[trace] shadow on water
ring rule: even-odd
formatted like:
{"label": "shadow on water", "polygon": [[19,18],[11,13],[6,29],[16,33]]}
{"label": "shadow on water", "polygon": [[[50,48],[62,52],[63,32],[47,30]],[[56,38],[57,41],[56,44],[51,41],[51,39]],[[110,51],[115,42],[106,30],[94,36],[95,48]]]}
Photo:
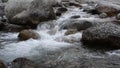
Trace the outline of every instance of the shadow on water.
{"label": "shadow on water", "polygon": [[86,43],[82,43],[82,47],[85,48],[86,48],[93,51],[104,52],[109,51],[116,50],[120,49],[120,47],[109,45],[111,44],[92,44],[88,43],[90,44]]}

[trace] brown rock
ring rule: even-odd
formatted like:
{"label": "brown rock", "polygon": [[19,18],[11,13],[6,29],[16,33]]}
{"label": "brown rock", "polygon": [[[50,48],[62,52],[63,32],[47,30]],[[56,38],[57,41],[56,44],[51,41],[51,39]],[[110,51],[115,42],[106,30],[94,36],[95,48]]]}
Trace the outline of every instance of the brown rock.
{"label": "brown rock", "polygon": [[65,32],[65,35],[68,35],[73,34],[77,32],[77,29],[67,29],[69,30]]}
{"label": "brown rock", "polygon": [[10,68],[37,68],[34,62],[26,58],[19,58],[15,59],[12,63],[12,67]]}
{"label": "brown rock", "polygon": [[0,60],[0,68],[8,68],[6,66],[3,62],[3,61]]}
{"label": "brown rock", "polygon": [[108,16],[109,17],[117,15],[120,11],[120,10],[117,9],[113,7],[109,6],[102,5],[98,5],[96,8],[96,10],[97,10],[102,13],[106,13]]}
{"label": "brown rock", "polygon": [[40,38],[39,34],[36,32],[30,29],[26,30],[22,30],[19,34],[18,36],[19,40],[27,40],[31,38],[33,39],[37,39]]}
{"label": "brown rock", "polygon": [[82,6],[78,3],[72,2],[69,3],[70,6],[80,7]]}

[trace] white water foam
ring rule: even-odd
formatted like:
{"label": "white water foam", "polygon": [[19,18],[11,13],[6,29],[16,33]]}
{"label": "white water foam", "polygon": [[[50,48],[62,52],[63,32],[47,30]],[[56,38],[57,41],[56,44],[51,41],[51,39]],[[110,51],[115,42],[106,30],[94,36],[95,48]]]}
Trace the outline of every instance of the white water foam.
{"label": "white water foam", "polygon": [[[79,42],[81,38],[82,34],[83,33],[78,32],[80,33],[73,34],[68,36],[65,36],[64,34],[66,30],[59,30],[60,27],[59,26],[62,22],[63,20],[67,20],[71,18],[69,17],[76,15],[80,15],[82,17],[86,17],[91,19],[92,17],[92,19],[96,17],[92,16],[89,16],[91,15],[87,14],[78,8],[68,8],[68,11],[61,16],[61,17],[56,20],[52,21],[49,21],[47,24],[46,22],[44,23],[40,26],[39,26],[37,30],[34,31],[36,31],[40,34],[41,38],[41,39],[36,40],[32,39],[30,39],[26,41],[12,42],[8,44],[4,43],[2,44],[5,45],[3,49],[0,49],[0,58],[5,60],[6,61],[11,61],[16,58],[21,57],[31,56],[36,55],[40,55],[38,56],[44,55],[44,52],[49,51],[54,51],[59,50],[63,48],[68,48],[66,47],[75,46],[73,45],[74,43],[72,42],[71,44],[71,41],[77,42]],[[7,39],[17,39],[17,37],[18,33],[6,33],[6,35],[0,38]],[[50,22],[54,23],[52,25],[56,25],[51,28],[51,23],[50,25],[49,22],[52,23]],[[52,30],[53,30],[52,33],[53,33],[52,35],[48,32]],[[70,42],[68,41],[65,40],[70,40]]]}

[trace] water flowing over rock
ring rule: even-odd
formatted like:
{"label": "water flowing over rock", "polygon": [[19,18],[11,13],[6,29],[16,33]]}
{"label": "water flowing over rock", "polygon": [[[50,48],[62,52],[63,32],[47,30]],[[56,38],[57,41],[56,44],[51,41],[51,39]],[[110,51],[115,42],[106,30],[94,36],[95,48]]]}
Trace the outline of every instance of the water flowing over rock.
{"label": "water flowing over rock", "polygon": [[27,40],[31,38],[33,39],[37,39],[41,37],[39,35],[38,33],[34,31],[29,29],[30,30],[23,30],[19,33],[18,38],[21,40]]}
{"label": "water flowing over rock", "polygon": [[61,25],[61,29],[77,29],[79,31],[84,30],[92,26],[92,23],[87,21],[88,20],[67,20],[63,21],[63,24]]}
{"label": "water flowing over rock", "polygon": [[37,24],[38,24],[43,21],[52,20],[56,18],[55,14],[51,5],[48,0],[33,0],[35,1],[31,0],[24,0],[26,1],[22,0],[17,1],[19,0],[9,0],[7,6],[5,8],[5,13],[7,17],[10,22],[11,23],[15,24],[24,25],[26,26],[27,25],[31,27],[31,28],[35,28]]}
{"label": "water flowing over rock", "polygon": [[105,23],[103,24],[98,26],[92,27],[84,31],[83,30],[82,41],[84,44],[91,44],[93,45],[96,44],[94,45],[102,47],[106,46],[110,47],[111,46],[120,47],[120,41],[119,43],[120,39],[120,26],[119,26],[115,24],[109,23]]}
{"label": "water flowing over rock", "polygon": [[[116,15],[112,17],[106,16],[108,12],[102,12],[98,13],[99,11],[95,7],[102,6],[112,7],[112,9],[116,9],[119,10],[118,5],[120,4],[114,4],[114,8],[112,4],[102,2],[100,2],[104,0],[97,0],[94,2],[96,0],[62,0],[63,1],[61,4],[61,0],[14,0],[10,0],[6,3],[5,12],[5,13],[8,19],[8,21],[2,20],[1,19],[0,26],[0,57],[3,61],[7,62],[8,68],[36,68],[36,64],[37,64],[37,68],[119,68],[120,66],[119,60],[120,60],[120,25],[116,23],[113,23],[113,21],[120,21],[119,19],[119,15],[115,18]],[[91,9],[86,12],[83,11],[85,6]],[[15,31],[18,30],[18,32],[7,32],[10,31]],[[36,26],[38,27],[34,30],[30,28],[35,28]],[[99,48],[94,48],[94,44],[97,47]],[[107,5],[101,5],[101,3],[105,4]],[[84,1],[84,5],[82,2],[79,1]],[[56,19],[55,12],[57,16],[57,18]],[[27,57],[25,58],[19,58],[21,57]],[[104,46],[109,46],[105,48],[104,47]],[[99,46],[103,48],[100,49]],[[118,48],[117,49],[113,48],[114,47]],[[58,13],[56,12],[59,11]]]}

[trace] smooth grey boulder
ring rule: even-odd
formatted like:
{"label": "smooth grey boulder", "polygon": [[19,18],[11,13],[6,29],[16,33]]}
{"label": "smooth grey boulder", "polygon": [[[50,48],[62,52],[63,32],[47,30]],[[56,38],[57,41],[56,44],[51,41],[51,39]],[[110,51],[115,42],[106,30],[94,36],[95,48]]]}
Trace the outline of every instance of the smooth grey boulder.
{"label": "smooth grey boulder", "polygon": [[35,1],[31,0],[24,0],[26,1],[22,0],[17,1],[19,0],[9,0],[7,6],[5,8],[5,13],[7,17],[10,22],[11,23],[21,25],[27,25],[32,27],[30,28],[35,28],[40,22],[45,21],[56,19],[56,16],[52,7],[51,3],[48,3],[51,1],[47,0],[33,0]]}

